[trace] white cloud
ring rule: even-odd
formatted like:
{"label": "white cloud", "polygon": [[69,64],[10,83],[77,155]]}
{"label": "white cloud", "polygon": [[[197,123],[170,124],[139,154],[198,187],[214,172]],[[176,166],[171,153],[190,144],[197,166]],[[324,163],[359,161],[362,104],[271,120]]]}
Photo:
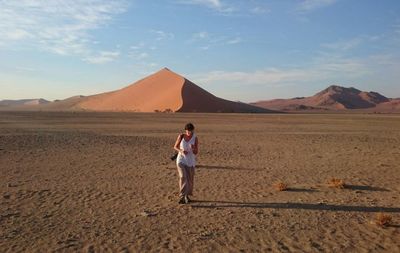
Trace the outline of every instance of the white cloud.
{"label": "white cloud", "polygon": [[173,37],[175,37],[173,33],[163,31],[159,30],[152,30],[150,31],[156,35],[156,41],[167,40],[171,40],[175,38]]}
{"label": "white cloud", "polygon": [[336,0],[304,0],[298,5],[297,10],[301,12],[307,12],[314,11],[314,10],[329,6],[330,5],[331,5],[338,1]]}
{"label": "white cloud", "polygon": [[15,69],[17,72],[36,72],[37,70],[36,68],[23,66],[16,66]]}
{"label": "white cloud", "polygon": [[115,60],[119,57],[120,53],[116,51],[103,51],[98,54],[100,55],[95,56],[91,56],[84,59],[87,62],[94,64],[102,64],[114,61]]}
{"label": "white cloud", "polygon": [[196,4],[205,5],[212,8],[219,8],[223,5],[222,4],[220,0],[189,0],[191,1],[187,1],[185,2]]}
{"label": "white cloud", "polygon": [[259,70],[248,72],[234,71],[236,72],[222,71],[213,71],[206,73],[198,75],[194,75],[196,82],[201,83],[208,84],[213,83],[217,81],[230,83],[230,82],[243,84],[244,85],[257,85],[261,84],[270,85],[286,81],[292,81],[302,77],[306,74],[302,71],[296,70],[285,71],[271,68],[272,69]]}
{"label": "white cloud", "polygon": [[149,75],[153,73],[160,68],[158,63],[154,62],[148,62],[140,61],[135,63],[128,67],[135,73],[136,73],[141,76],[145,76]]}
{"label": "white cloud", "polygon": [[202,31],[204,32],[199,32],[192,35],[192,40],[199,40],[208,38],[209,36],[208,32]]}
{"label": "white cloud", "polygon": [[320,57],[322,58],[316,58],[312,63],[305,67],[293,68],[269,68],[247,72],[241,71],[214,71],[192,75],[195,82],[200,84],[229,83],[235,83],[241,85],[260,85],[274,87],[284,86],[295,83],[303,83],[330,80],[336,80],[339,78],[347,78],[362,77],[370,73],[370,66],[368,66],[368,60],[340,58],[340,57],[329,59],[331,58]]}
{"label": "white cloud", "polygon": [[251,13],[256,14],[260,14],[269,13],[271,10],[267,8],[259,6],[257,6],[250,9],[250,11]]}
{"label": "white cloud", "polygon": [[371,41],[377,41],[381,39],[383,37],[380,35],[377,35],[373,36],[368,36],[368,40]]}
{"label": "white cloud", "polygon": [[239,37],[236,37],[218,36],[205,31],[201,31],[201,32],[194,33],[189,40],[186,41],[189,43],[200,44],[198,48],[202,50],[207,50],[213,47],[221,45],[231,45],[240,43],[243,40]]}
{"label": "white cloud", "polygon": [[363,39],[359,38],[352,38],[354,39],[344,40],[332,43],[327,43],[320,45],[323,47],[329,49],[345,51],[355,48],[360,45],[363,41]]}
{"label": "white cloud", "polygon": [[318,71],[318,79],[331,78],[337,78],[345,76],[348,77],[361,77],[368,74],[369,70],[368,69],[367,64],[363,59],[349,58],[336,57],[332,56],[333,57],[323,57],[319,59],[316,59],[312,68]]}
{"label": "white cloud", "polygon": [[[377,55],[373,55],[369,57],[370,63],[371,64],[385,66],[385,67],[390,66],[399,66],[400,64],[400,57],[399,55],[389,54],[379,54]],[[399,67],[398,69],[400,69]]]}
{"label": "white cloud", "polygon": [[145,45],[145,43],[143,42],[141,42],[137,44],[131,46],[130,49],[134,50],[138,50],[143,48]]}
{"label": "white cloud", "polygon": [[0,4],[0,44],[3,47],[9,46],[14,48],[15,43],[22,43],[32,48],[50,52],[61,55],[77,55],[83,58],[93,58],[93,50],[89,47],[96,41],[90,36],[90,31],[97,29],[110,23],[115,15],[124,12],[127,8],[127,4],[126,0],[107,1],[105,0],[71,0],[67,1],[61,0],[21,0],[17,1],[9,0],[2,0]]}
{"label": "white cloud", "polygon": [[[135,69],[140,69],[141,74],[142,73],[150,71],[150,72],[153,71],[156,66],[158,66],[158,63],[155,63],[154,60],[153,54],[156,49],[157,51],[157,46],[156,46],[142,42],[139,43],[131,46],[128,55],[135,67]],[[162,34],[163,38],[167,38],[163,35],[168,34],[168,33],[160,31],[152,31],[154,30],[150,31],[156,34]]]}
{"label": "white cloud", "polygon": [[132,58],[136,60],[141,60],[145,59],[149,57],[149,54],[145,52],[132,52],[128,55]]}
{"label": "white cloud", "polygon": [[229,40],[225,43],[233,45],[231,44],[237,44],[243,41],[242,40],[240,37],[236,37],[236,38]]}
{"label": "white cloud", "polygon": [[140,60],[145,59],[150,56],[149,55],[149,54],[144,52],[142,53],[141,53],[138,55],[137,55],[136,59]]}
{"label": "white cloud", "polygon": [[393,25],[393,30],[394,34],[395,34],[399,35],[400,33],[400,23],[397,23]]}
{"label": "white cloud", "polygon": [[236,9],[231,5],[227,4],[227,3],[220,0],[184,0],[186,1],[180,0],[182,1],[177,1],[177,3],[181,4],[198,5],[206,7],[211,9],[220,13],[231,13],[235,11]]}
{"label": "white cloud", "polygon": [[6,38],[10,40],[19,40],[27,38],[30,38],[34,35],[32,35],[28,32],[25,30],[21,29],[17,29],[13,31],[5,31],[3,34],[4,38]]}
{"label": "white cloud", "polygon": [[150,55],[145,51],[150,50],[156,50],[156,47],[152,46],[150,47],[143,42],[141,42],[137,44],[130,47],[130,51],[128,52],[128,56],[132,59],[139,61],[141,61],[150,57]]}

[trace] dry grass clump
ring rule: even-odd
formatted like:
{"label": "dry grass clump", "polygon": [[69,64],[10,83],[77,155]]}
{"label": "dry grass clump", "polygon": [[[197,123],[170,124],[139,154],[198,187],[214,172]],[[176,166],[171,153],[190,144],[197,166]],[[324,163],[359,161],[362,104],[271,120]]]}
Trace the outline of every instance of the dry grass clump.
{"label": "dry grass clump", "polygon": [[328,182],[328,186],[332,188],[344,189],[345,187],[345,185],[344,180],[336,178],[331,178]]}
{"label": "dry grass clump", "polygon": [[274,188],[278,191],[284,191],[288,190],[288,188],[287,184],[286,184],[282,182],[277,182],[279,183],[274,184]]}
{"label": "dry grass clump", "polygon": [[378,213],[376,216],[375,220],[375,224],[382,227],[390,225],[392,221],[392,217],[390,215],[382,213]]}

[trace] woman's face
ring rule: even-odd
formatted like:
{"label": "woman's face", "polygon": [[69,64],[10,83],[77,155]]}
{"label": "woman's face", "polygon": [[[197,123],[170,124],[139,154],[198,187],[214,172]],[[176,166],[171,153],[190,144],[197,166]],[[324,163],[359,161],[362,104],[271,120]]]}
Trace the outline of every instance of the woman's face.
{"label": "woman's face", "polygon": [[189,130],[184,130],[186,131],[186,135],[191,136],[193,133],[193,131]]}

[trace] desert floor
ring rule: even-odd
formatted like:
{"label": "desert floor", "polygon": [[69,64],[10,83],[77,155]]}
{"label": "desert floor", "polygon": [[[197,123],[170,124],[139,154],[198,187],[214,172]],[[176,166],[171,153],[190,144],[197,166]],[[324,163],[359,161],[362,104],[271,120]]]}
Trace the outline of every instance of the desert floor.
{"label": "desert floor", "polygon": [[[196,114],[73,113],[39,112],[0,112],[0,252],[76,252],[354,252],[400,252],[400,115],[336,115],[316,115]],[[200,146],[195,178],[194,204],[177,205],[178,178],[175,164],[168,159],[173,153],[172,147],[178,134],[189,120],[195,124]],[[392,216],[392,225],[383,228],[373,224],[377,212],[383,212]],[[333,177],[343,179],[348,186],[344,189],[329,188],[326,182]],[[290,186],[288,191],[279,192],[272,186],[280,180]]]}

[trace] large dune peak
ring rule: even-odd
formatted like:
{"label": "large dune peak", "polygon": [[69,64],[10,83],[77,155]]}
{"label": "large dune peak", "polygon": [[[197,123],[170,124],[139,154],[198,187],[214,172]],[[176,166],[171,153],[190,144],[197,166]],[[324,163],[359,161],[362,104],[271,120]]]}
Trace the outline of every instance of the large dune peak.
{"label": "large dune peak", "polygon": [[166,68],[164,68],[159,71],[130,85],[119,90],[114,91],[91,96],[79,104],[80,107],[87,110],[100,111],[134,111],[139,112],[170,111],[177,111],[182,105],[182,101],[181,92],[185,79],[181,76],[173,72]]}

